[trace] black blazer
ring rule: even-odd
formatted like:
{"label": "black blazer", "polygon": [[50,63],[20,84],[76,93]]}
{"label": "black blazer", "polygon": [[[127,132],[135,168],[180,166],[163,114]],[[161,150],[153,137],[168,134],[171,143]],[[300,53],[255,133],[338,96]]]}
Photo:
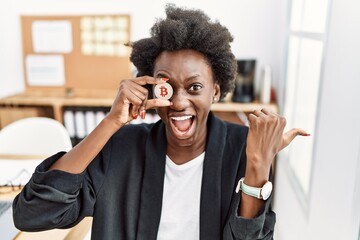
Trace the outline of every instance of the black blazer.
{"label": "black blazer", "polygon": [[[122,128],[113,136],[94,160],[82,174],[72,174],[57,170],[47,171],[51,165],[65,153],[59,153],[47,159],[38,166],[30,181],[15,199],[13,204],[14,220],[15,224],[19,229],[27,231],[38,231],[56,228],[66,228],[74,226],[86,216],[93,216],[92,239],[132,239],[147,240],[156,239],[161,215],[163,186],[165,170],[166,141],[164,124],[160,121],[155,124],[127,125]],[[200,212],[200,240],[239,239],[272,239],[275,220],[275,213],[271,211],[270,205],[271,199],[267,200],[265,206],[254,219],[246,219],[236,215],[240,200],[240,194],[235,193],[236,182],[245,174],[246,158],[246,147],[247,127],[224,122],[210,113],[208,121],[208,131],[206,151],[204,160]]]}

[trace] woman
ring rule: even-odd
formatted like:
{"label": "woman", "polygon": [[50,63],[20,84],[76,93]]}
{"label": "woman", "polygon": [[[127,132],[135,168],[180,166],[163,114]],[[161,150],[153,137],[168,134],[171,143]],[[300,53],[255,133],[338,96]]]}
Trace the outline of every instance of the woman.
{"label": "woman", "polygon": [[[39,165],[30,181],[16,198],[13,205],[15,225],[21,230],[32,231],[72,227],[86,216],[93,216],[92,239],[272,239],[276,215],[270,209],[271,198],[265,200],[264,192],[257,198],[245,191],[247,186],[259,188],[267,182],[272,160],[277,153],[289,144],[296,135],[307,135],[303,130],[294,129],[284,135],[285,119],[267,110],[256,111],[249,116],[250,128],[221,121],[210,112],[211,105],[224,97],[233,87],[236,70],[236,63],[229,44],[233,40],[227,29],[218,23],[213,23],[202,11],[181,9],[169,4],[166,9],[167,19],[159,21],[153,26],[150,37],[131,44],[133,49],[131,60],[139,71],[138,78],[122,81],[110,112],[91,134],[69,152],[56,154]],[[173,88],[173,96],[168,100],[150,98],[152,86],[168,82]],[[129,121],[138,117],[145,118],[145,110],[156,108],[161,120],[155,124],[127,125]],[[241,194],[235,191],[238,181],[244,176]]]}

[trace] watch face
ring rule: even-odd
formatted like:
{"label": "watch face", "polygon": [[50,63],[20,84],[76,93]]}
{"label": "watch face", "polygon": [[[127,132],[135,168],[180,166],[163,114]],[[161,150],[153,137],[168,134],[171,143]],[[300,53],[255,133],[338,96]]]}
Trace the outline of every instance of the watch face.
{"label": "watch face", "polygon": [[267,200],[271,194],[272,190],[272,183],[268,181],[262,188],[261,195],[263,199],[263,200]]}

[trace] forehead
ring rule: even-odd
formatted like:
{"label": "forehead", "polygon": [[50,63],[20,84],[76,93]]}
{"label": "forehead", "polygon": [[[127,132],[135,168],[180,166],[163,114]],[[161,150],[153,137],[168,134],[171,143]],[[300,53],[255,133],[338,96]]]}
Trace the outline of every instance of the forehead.
{"label": "forehead", "polygon": [[212,70],[206,58],[202,53],[192,50],[179,50],[177,51],[164,51],[156,58],[154,68],[154,74],[155,76],[159,74],[164,74],[170,77],[180,77],[186,75],[198,75],[203,76],[208,78],[212,76]]}

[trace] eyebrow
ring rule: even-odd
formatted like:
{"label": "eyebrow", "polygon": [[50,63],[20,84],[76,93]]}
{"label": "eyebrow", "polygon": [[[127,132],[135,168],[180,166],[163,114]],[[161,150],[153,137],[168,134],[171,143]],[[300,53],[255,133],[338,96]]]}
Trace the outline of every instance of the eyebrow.
{"label": "eyebrow", "polygon": [[169,77],[165,74],[161,73],[158,73],[154,76],[157,77]]}
{"label": "eyebrow", "polygon": [[[200,74],[197,74],[193,75],[189,77],[186,78],[185,81],[186,82],[190,81],[199,77],[200,77]],[[168,75],[161,73],[159,73],[154,76],[158,77],[169,77]]]}
{"label": "eyebrow", "polygon": [[196,74],[194,75],[189,77],[185,79],[185,81],[189,81],[197,78],[200,77],[200,74]]}

